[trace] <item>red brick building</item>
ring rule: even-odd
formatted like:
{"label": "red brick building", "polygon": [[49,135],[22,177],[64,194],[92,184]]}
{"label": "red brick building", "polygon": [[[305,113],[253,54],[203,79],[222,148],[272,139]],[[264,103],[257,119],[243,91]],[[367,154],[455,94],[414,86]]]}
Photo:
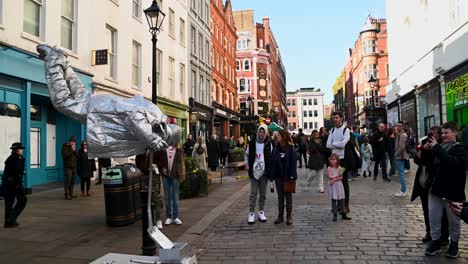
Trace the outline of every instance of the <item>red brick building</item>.
{"label": "red brick building", "polygon": [[[377,19],[368,17],[364,26],[359,35],[359,38],[356,40],[354,48],[350,49],[344,72],[344,97],[343,104],[336,107],[345,110],[346,116],[348,123],[373,127],[380,122],[386,122],[386,113],[384,103],[384,99],[386,95],[386,87],[389,81],[387,38],[387,24],[385,19]],[[373,88],[368,82],[372,75],[377,81]]]}
{"label": "red brick building", "polygon": [[236,48],[237,36],[232,11],[231,1],[227,0],[223,5],[223,0],[212,0],[210,8],[211,24],[211,50],[212,72],[212,86],[211,90],[212,100],[212,105],[214,109],[214,125],[213,132],[221,136],[225,135],[230,136],[240,136],[240,120],[236,80]]}

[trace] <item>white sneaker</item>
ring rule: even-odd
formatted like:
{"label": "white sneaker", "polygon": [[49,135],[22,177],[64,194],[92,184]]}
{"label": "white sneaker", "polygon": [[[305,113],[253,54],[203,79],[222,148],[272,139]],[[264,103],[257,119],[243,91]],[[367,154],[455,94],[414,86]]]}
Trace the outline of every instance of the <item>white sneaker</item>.
{"label": "white sneaker", "polygon": [[161,220],[157,220],[156,225],[158,229],[162,229],[163,228],[162,221]]}
{"label": "white sneaker", "polygon": [[267,220],[266,215],[265,217],[264,211],[260,211],[258,215],[259,221],[262,222],[266,222]]}
{"label": "white sneaker", "polygon": [[254,220],[255,214],[252,212],[250,212],[248,218],[248,224],[254,224]]}
{"label": "white sneaker", "polygon": [[411,171],[409,170],[405,170],[404,173],[409,173]]}
{"label": "white sneaker", "polygon": [[164,223],[164,225],[168,225],[172,224],[172,219],[168,218],[167,218]]}
{"label": "white sneaker", "polygon": [[182,221],[178,218],[177,217],[174,221],[174,224],[178,225],[182,225]]}
{"label": "white sneaker", "polygon": [[324,193],[324,188],[322,186],[319,190],[320,193]]}
{"label": "white sneaker", "polygon": [[394,196],[399,197],[405,197],[408,195],[404,192],[400,192],[395,194],[394,195]]}

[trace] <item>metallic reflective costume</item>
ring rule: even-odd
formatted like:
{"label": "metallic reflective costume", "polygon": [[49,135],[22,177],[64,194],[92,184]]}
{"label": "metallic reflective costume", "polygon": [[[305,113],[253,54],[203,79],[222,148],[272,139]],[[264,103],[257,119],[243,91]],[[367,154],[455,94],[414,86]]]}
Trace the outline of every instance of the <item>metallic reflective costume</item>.
{"label": "metallic reflective costume", "polygon": [[156,105],[138,95],[130,98],[123,98],[112,95],[91,95],[72,69],[63,52],[47,45],[38,45],[37,50],[40,56],[45,62],[45,71],[49,94],[54,107],[60,112],[87,125],[87,138],[90,158],[101,157],[127,157],[143,153],[148,147],[156,151],[176,143],[180,136],[181,131],[179,127],[165,124],[166,117]]}

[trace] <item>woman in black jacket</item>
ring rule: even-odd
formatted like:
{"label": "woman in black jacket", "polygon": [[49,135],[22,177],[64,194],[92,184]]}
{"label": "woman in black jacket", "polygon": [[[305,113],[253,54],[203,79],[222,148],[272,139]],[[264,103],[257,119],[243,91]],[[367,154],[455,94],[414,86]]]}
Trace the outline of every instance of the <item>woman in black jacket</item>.
{"label": "woman in black jacket", "polygon": [[307,167],[311,170],[310,175],[307,181],[307,186],[310,187],[314,179],[318,176],[318,181],[319,189],[318,189],[320,193],[324,193],[323,176],[323,170],[325,163],[325,157],[328,156],[328,149],[324,148],[319,137],[319,134],[317,130],[314,130],[311,135],[311,137],[308,142],[308,146],[307,148],[309,156],[308,165]]}
{"label": "woman in black jacket", "polygon": [[[434,156],[432,150],[427,146],[425,146],[427,139],[422,142],[422,145],[418,148],[419,150],[414,158],[414,162],[418,165],[418,169],[416,173],[411,199],[413,201],[419,197],[422,205],[425,225],[426,231],[426,235],[420,240],[423,242],[429,242],[432,240],[430,231],[429,212],[428,204],[429,192],[434,175]],[[447,244],[449,235],[447,217],[446,213],[444,212],[442,220],[441,239],[442,237],[443,244]],[[442,143],[441,134],[441,126],[435,126],[430,129],[428,136],[432,136],[436,139],[438,143]]]}
{"label": "woman in black jacket", "polygon": [[219,158],[221,154],[220,144],[219,143],[217,139],[217,135],[213,134],[210,140],[207,144],[208,163],[208,167],[210,167],[211,171],[216,171],[216,169],[219,165]]}
{"label": "woman in black jacket", "polygon": [[[88,159],[87,141],[85,139],[81,144],[81,146],[78,155],[78,175],[80,176],[81,182],[81,195],[82,197],[87,196],[91,196],[90,189],[90,183],[92,176],[93,178],[93,172],[96,171],[95,159]],[[86,194],[85,191],[85,184],[86,186]]]}
{"label": "woman in black jacket", "polygon": [[274,178],[278,196],[278,209],[279,213],[277,218],[274,223],[279,224],[284,221],[284,204],[286,199],[286,213],[287,217],[286,224],[291,226],[292,222],[292,193],[289,189],[286,193],[283,187],[294,185],[297,178],[296,156],[294,150],[293,144],[289,132],[286,130],[280,130],[277,139],[278,142],[271,155],[271,173],[273,180]]}

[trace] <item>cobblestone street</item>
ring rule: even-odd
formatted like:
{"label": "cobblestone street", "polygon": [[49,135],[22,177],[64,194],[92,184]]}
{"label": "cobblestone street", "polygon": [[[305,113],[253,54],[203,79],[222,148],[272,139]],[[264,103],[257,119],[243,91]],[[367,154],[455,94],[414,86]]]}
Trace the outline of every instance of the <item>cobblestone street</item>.
{"label": "cobblestone street", "polygon": [[[248,206],[248,192],[245,192],[239,202],[235,203],[201,236],[191,236],[191,243],[200,249],[199,262],[204,263],[399,263],[468,263],[468,225],[462,223],[462,237],[460,241],[460,259],[450,260],[445,258],[445,247],[439,256],[430,258],[424,256],[425,244],[418,241],[425,233],[420,200],[410,203],[410,198],[397,198],[392,195],[399,191],[399,181],[395,175],[390,183],[383,182],[381,175],[376,182],[369,178],[359,177],[358,181],[350,182],[351,196],[351,213],[352,221],[342,221],[332,222],[332,215],[330,211],[330,201],[326,194],[321,194],[304,186],[307,169],[299,169],[298,191],[293,197],[293,226],[272,224],[277,213],[276,205],[277,201],[276,195],[271,194],[268,189],[266,211],[268,223],[256,223],[251,226],[247,224]],[[416,166],[413,163],[413,171],[408,176],[408,190],[411,190]]]}

